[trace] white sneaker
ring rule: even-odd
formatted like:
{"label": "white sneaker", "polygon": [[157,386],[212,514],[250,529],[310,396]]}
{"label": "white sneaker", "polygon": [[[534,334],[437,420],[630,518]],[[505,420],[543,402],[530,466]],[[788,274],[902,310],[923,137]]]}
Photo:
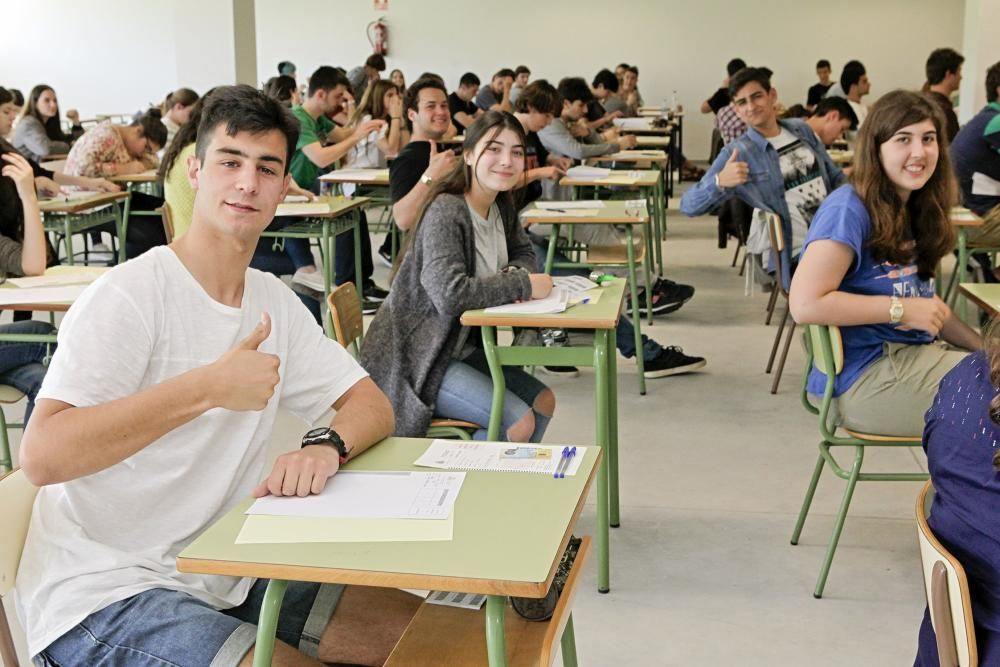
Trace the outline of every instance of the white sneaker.
{"label": "white sneaker", "polygon": [[321,293],[325,292],[324,276],[321,270],[317,269],[311,272],[304,271],[304,268],[299,268],[292,277],[292,283],[297,283],[304,286]]}
{"label": "white sneaker", "polygon": [[88,256],[88,260],[94,262],[109,262],[112,258],[111,248],[105,243],[97,243],[92,246]]}

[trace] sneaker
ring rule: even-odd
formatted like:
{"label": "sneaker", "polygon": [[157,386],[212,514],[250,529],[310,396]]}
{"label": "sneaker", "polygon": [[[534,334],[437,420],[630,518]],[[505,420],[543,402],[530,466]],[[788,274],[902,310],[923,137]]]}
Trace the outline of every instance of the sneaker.
{"label": "sneaker", "polygon": [[382,304],[382,301],[373,301],[366,296],[362,300],[361,305],[362,315],[371,315],[375,313]]}
{"label": "sneaker", "polygon": [[321,293],[325,293],[325,288],[324,277],[322,271],[318,269],[310,272],[305,271],[304,268],[299,268],[292,277],[292,282],[299,284]]}
{"label": "sneaker", "polygon": [[[565,330],[559,329],[541,329],[540,336],[545,347],[564,347],[568,345],[568,335]],[[577,377],[579,373],[578,367],[568,366],[545,366],[541,369],[548,374],[567,377]]]}
{"label": "sneaker", "polygon": [[379,302],[383,301],[387,298],[389,291],[382,288],[373,282],[366,285],[363,290],[364,298],[372,301]]}
{"label": "sneaker", "polygon": [[112,258],[112,252],[110,247],[104,243],[96,243],[91,248],[87,257],[89,262],[109,262]]}
{"label": "sneaker", "polygon": [[[661,315],[673,312],[680,308],[693,297],[695,291],[692,286],[678,283],[664,279],[657,281],[653,288],[652,311],[654,315]],[[639,292],[639,311],[641,316],[647,316],[645,289]]]}
{"label": "sneaker", "polygon": [[393,263],[390,251],[384,248],[380,248],[377,252],[379,258],[382,260],[383,264],[389,268],[393,268]]}
{"label": "sneaker", "polygon": [[686,373],[705,367],[707,361],[703,358],[685,355],[680,347],[674,346],[662,347],[660,354],[653,360],[644,362],[644,374],[646,378],[657,378]]}

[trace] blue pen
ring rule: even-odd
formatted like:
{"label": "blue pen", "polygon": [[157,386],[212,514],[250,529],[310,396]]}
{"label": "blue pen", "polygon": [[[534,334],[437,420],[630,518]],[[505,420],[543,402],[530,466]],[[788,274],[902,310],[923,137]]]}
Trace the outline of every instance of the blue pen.
{"label": "blue pen", "polygon": [[560,478],[560,470],[567,461],[570,453],[570,449],[567,445],[562,451],[559,463],[558,463],[554,473],[553,477],[557,479]]}
{"label": "blue pen", "polygon": [[567,456],[566,457],[565,465],[562,467],[562,471],[560,473],[560,478],[564,478],[566,471],[569,467],[571,459],[575,456],[576,452],[576,446],[571,447]]}

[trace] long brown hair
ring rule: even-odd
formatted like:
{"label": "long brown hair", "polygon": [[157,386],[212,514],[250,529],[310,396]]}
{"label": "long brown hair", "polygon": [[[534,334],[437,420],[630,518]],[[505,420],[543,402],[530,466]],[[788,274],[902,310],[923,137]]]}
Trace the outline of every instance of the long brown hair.
{"label": "long brown hair", "polygon": [[365,115],[370,115],[373,120],[389,120],[389,113],[384,103],[385,94],[393,89],[399,90],[389,79],[380,79],[370,84],[363,95],[349,121],[349,125],[357,125]]}
{"label": "long brown hair", "polygon": [[[403,259],[413,244],[420,224],[428,208],[439,194],[464,194],[471,189],[478,161],[470,166],[460,159],[451,172],[431,189],[430,195],[416,216],[417,222],[409,232],[403,246],[396,258],[390,277],[390,283],[401,265]],[[488,134],[494,140],[503,130],[511,130],[517,135],[521,144],[526,144],[527,140],[522,124],[510,113],[490,110],[486,112],[466,129],[462,150],[463,155],[473,154],[478,143]],[[505,221],[509,215],[516,215],[516,211],[512,191],[499,192],[496,202]]]}
{"label": "long brown hair", "polygon": [[[897,89],[885,95],[873,105],[859,132],[854,171],[849,178],[871,218],[872,229],[868,244],[874,260],[901,264],[916,262],[921,279],[932,277],[941,258],[953,250],[955,241],[949,218],[949,209],[957,201],[957,189],[951,163],[943,119],[937,106],[921,94]],[[911,193],[905,205],[884,169],[880,157],[880,149],[900,128],[931,119],[937,133],[938,151],[937,163],[929,180],[922,188]],[[916,246],[911,249],[908,243],[912,239]]]}

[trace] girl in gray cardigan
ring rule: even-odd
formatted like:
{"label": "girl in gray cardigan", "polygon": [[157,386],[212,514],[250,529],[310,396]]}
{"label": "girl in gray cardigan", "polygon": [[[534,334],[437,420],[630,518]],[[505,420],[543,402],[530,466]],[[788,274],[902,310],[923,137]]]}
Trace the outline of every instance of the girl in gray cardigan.
{"label": "girl in gray cardigan", "polygon": [[[530,273],[536,264],[532,247],[519,222],[510,193],[523,174],[525,137],[520,123],[510,114],[491,110],[467,129],[462,160],[453,172],[439,184],[399,256],[392,289],[370,325],[361,353],[361,363],[391,400],[396,414],[396,436],[424,436],[433,416],[464,420],[483,425],[488,424],[493,386],[478,334],[462,327],[458,319],[464,311],[546,296],[553,286],[549,275]],[[507,390],[501,427],[504,440],[539,442],[555,408],[554,394],[542,383],[519,368],[504,368]],[[485,438],[485,429],[480,429],[475,437]]]}

